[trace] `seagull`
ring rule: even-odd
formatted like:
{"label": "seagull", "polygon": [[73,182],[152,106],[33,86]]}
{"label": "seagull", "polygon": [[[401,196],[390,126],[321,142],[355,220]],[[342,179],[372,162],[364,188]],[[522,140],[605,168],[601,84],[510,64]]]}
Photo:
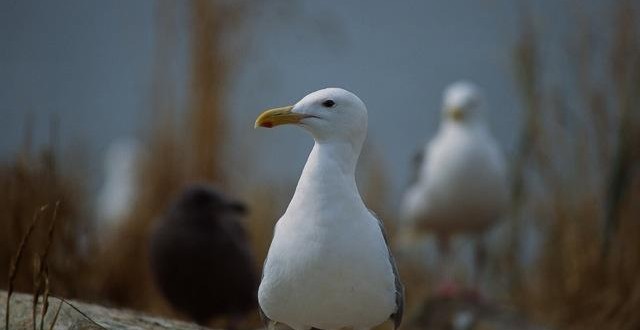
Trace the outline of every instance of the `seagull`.
{"label": "seagull", "polygon": [[115,141],[110,144],[105,155],[105,181],[98,194],[96,204],[96,226],[95,230],[100,233],[99,237],[106,238],[111,236],[114,231],[131,212],[135,203],[135,198],[138,191],[137,181],[138,179],[138,167],[141,156],[141,149],[138,141],[132,138],[122,138]]}
{"label": "seagull", "polygon": [[476,236],[475,267],[475,287],[479,288],[479,275],[484,267],[485,249],[482,234],[500,218],[508,203],[508,186],[506,161],[496,142],[491,135],[483,117],[483,98],[478,88],[472,83],[465,81],[459,81],[448,87],[444,94],[444,103],[440,128],[433,140],[428,143],[422,152],[427,157],[418,157],[414,184],[406,191],[401,208],[401,216],[406,226],[419,232],[430,231],[436,233],[440,255],[440,269],[444,274],[443,287],[451,287],[450,275],[450,239],[453,234],[470,233]]}
{"label": "seagull", "polygon": [[259,279],[245,230],[239,221],[246,212],[244,204],[230,199],[209,185],[201,184],[192,184],[185,189],[174,202],[167,214],[159,220],[150,237],[150,251],[151,273],[157,287],[172,306],[177,310],[186,314],[199,324],[205,325],[215,317],[224,316],[228,317],[230,329],[246,314],[257,307],[255,298]]}
{"label": "seagull", "polygon": [[256,120],[255,127],[273,127],[284,124],[293,124],[303,128],[313,136],[315,143],[306,163],[289,206],[276,224],[274,234],[263,269],[263,274],[258,293],[258,299],[264,321],[270,326],[284,324],[296,330],[320,329],[329,330],[348,328],[353,329],[368,329],[391,320],[396,328],[400,325],[403,312],[403,289],[394,259],[390,250],[382,223],[365,205],[356,186],[355,175],[356,164],[367,132],[367,112],[365,104],[354,94],[339,88],[327,88],[309,94],[294,105],[265,111]]}

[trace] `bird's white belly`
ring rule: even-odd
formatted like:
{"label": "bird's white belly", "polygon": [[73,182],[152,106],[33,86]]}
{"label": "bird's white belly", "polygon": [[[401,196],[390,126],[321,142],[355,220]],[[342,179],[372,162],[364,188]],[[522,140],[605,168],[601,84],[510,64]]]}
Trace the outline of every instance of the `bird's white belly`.
{"label": "bird's white belly", "polygon": [[487,143],[467,137],[460,139],[453,139],[449,137],[445,137],[429,150],[429,164],[424,165],[422,176],[425,180],[425,184],[411,192],[409,196],[413,198],[408,204],[413,207],[414,215],[422,225],[430,229],[453,232],[481,230],[498,219],[506,204],[508,194],[506,180],[501,161]]}
{"label": "bird's white belly", "polygon": [[[265,267],[265,274],[259,290],[259,302],[266,315],[273,320],[285,323],[296,328],[314,327],[324,329],[337,329],[347,326],[358,328],[368,328],[384,322],[395,310],[395,279],[388,255],[388,251],[378,227],[343,223],[343,230],[332,231],[330,236],[323,227],[307,224],[290,228],[279,228],[273,241]],[[288,222],[280,225],[286,227]]]}

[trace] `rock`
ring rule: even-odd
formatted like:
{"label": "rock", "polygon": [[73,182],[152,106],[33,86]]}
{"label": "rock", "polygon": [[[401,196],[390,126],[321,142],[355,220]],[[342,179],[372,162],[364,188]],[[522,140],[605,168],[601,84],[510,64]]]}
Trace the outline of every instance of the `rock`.
{"label": "rock", "polygon": [[[184,329],[209,329],[197,325],[182,321],[166,319],[150,316],[140,312],[122,309],[114,309],[72,300],[67,301],[79,310],[79,312],[67,304],[63,303],[53,329],[58,330],[94,329],[125,330],[139,330]],[[29,294],[15,293],[11,297],[9,329],[24,330],[33,329],[32,320],[32,306],[33,296]],[[48,311],[45,318],[44,329],[49,329],[61,301],[55,297],[50,297]],[[0,329],[5,329],[5,318],[7,299],[7,291],[0,291]],[[39,328],[41,305],[41,298],[37,308],[37,323]]]}

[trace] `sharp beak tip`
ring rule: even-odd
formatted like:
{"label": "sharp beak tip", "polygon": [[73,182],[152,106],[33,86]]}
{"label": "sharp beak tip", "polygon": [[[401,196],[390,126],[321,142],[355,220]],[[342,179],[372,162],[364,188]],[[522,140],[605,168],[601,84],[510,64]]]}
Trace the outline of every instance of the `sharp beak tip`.
{"label": "sharp beak tip", "polygon": [[274,125],[270,122],[256,122],[254,125],[254,129],[261,128],[272,128],[273,126]]}
{"label": "sharp beak tip", "polygon": [[300,119],[300,115],[291,113],[293,106],[288,106],[286,107],[276,108],[264,111],[263,113],[259,115],[254,124],[254,129],[259,127],[270,128],[280,125],[285,124],[298,123]]}

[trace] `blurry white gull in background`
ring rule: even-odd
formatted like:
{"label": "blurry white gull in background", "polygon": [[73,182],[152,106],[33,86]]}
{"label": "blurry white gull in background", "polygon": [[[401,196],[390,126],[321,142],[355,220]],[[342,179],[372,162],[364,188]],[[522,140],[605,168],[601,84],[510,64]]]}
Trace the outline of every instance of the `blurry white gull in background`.
{"label": "blurry white gull in background", "polygon": [[401,205],[401,217],[403,221],[404,231],[423,233],[433,232],[437,236],[442,281],[439,290],[443,294],[452,294],[455,289],[451,276],[450,252],[450,240],[453,235],[465,233],[474,235],[476,240],[475,263],[475,287],[479,291],[480,279],[484,266],[485,252],[483,233],[502,216],[508,202],[508,185],[506,161],[496,142],[491,135],[483,117],[483,98],[477,87],[470,82],[462,81],[451,85],[445,90],[442,119],[438,133],[424,148],[416,169],[415,181],[406,192]]}
{"label": "blurry white gull in background", "polygon": [[394,260],[389,249],[382,224],[366,207],[356,186],[355,170],[367,129],[367,111],[363,102],[355,95],[342,89],[328,88],[309,94],[295,105],[266,111],[257,118],[255,126],[271,127],[283,124],[296,124],[310,132],[315,142],[288,208],[277,223],[264,268],[258,296],[261,309],[268,323],[283,323],[296,330],[309,329],[368,329],[391,319],[397,329],[401,320],[403,308],[403,290]]}
{"label": "blurry white gull in background", "polygon": [[109,234],[118,227],[121,223],[130,213],[135,202],[138,186],[138,163],[140,160],[141,149],[138,141],[131,138],[122,138],[111,143],[105,155],[105,180],[98,194],[96,206],[96,219],[95,230],[99,233],[98,237]]}

